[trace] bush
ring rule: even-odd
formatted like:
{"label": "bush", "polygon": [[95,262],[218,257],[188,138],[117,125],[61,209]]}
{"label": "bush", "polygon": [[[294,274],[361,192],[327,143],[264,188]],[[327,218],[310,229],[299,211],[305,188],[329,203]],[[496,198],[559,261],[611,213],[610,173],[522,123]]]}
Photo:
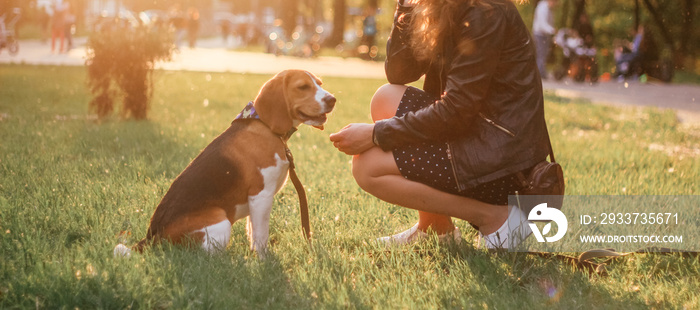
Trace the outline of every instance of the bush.
{"label": "bush", "polygon": [[172,34],[166,27],[152,27],[141,25],[134,26],[116,21],[111,21],[102,24],[94,31],[90,35],[88,39],[88,51],[86,63],[88,71],[88,84],[93,97],[89,104],[90,109],[96,113],[99,119],[104,119],[115,111],[115,101],[122,101],[120,113],[122,118],[146,119],[153,87],[152,76],[155,62],[170,60],[174,48]]}

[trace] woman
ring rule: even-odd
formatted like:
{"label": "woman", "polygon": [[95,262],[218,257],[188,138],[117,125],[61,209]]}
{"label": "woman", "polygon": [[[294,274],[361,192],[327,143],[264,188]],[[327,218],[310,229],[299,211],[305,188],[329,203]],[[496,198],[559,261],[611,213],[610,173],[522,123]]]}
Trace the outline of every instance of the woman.
{"label": "woman", "polygon": [[[530,169],[546,158],[549,148],[544,117],[542,87],[535,59],[535,53],[529,33],[511,0],[407,0],[398,4],[393,28],[387,47],[386,73],[389,83],[378,89],[371,101],[371,113],[375,124],[351,124],[329,137],[337,149],[353,156],[353,174],[360,187],[382,200],[419,211],[418,223],[403,233],[378,239],[382,242],[402,244],[420,240],[429,229],[444,238],[460,240],[459,231],[453,224],[451,217],[466,220],[478,229],[486,246],[490,248],[506,248],[514,246],[531,233],[521,209],[508,207],[507,198],[523,187],[517,172],[527,175]],[[425,74],[423,90],[402,85],[417,80]]]}

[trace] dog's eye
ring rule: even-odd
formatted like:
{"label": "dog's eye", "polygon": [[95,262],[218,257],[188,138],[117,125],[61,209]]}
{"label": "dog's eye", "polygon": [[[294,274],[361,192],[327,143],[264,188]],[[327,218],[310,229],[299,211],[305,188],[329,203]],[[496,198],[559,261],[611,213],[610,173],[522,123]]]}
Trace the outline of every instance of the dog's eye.
{"label": "dog's eye", "polygon": [[308,84],[304,84],[299,86],[298,85],[298,89],[303,91],[308,90],[312,87]]}

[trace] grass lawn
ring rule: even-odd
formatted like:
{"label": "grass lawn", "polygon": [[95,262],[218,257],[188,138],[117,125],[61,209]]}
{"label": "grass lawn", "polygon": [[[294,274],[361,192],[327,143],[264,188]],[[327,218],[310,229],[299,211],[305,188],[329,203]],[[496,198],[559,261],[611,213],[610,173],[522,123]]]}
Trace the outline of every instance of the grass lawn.
{"label": "grass lawn", "polygon": [[[144,236],[153,210],[173,180],[210,140],[223,131],[269,76],[214,73],[157,72],[150,120],[141,122],[113,120],[97,124],[87,111],[85,68],[17,66],[0,66],[0,308],[115,308],[209,308],[220,309],[257,308],[430,308],[529,309],[541,306],[570,309],[700,308],[700,261],[679,256],[639,255],[614,263],[608,277],[588,275],[560,262],[513,253],[494,256],[474,247],[475,231],[464,221],[455,221],[465,234],[461,245],[438,246],[436,239],[413,246],[386,250],[373,244],[374,238],[409,228],[418,217],[415,212],[378,201],[358,188],[351,176],[350,157],[334,150],[327,137],[350,122],[369,122],[367,103],[382,80],[324,78],[325,87],[340,100],[324,131],[303,126],[289,142],[310,201],[310,213],[314,239],[311,248],[304,242],[299,222],[298,201],[293,186],[287,185],[276,197],[271,222],[271,256],[261,261],[248,249],[243,220],[233,225],[233,239],[225,253],[210,255],[202,251],[165,246],[128,259],[112,258],[112,249],[119,241],[119,231],[128,231],[127,242],[132,244]],[[557,157],[565,169],[568,195],[700,195],[700,129],[678,123],[672,112],[605,107],[546,95],[546,115]]]}

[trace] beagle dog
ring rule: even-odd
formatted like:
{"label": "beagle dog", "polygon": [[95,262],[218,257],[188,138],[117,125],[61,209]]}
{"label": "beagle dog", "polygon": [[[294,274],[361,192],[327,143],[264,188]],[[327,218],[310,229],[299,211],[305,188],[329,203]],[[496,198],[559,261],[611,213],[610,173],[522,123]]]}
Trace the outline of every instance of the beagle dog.
{"label": "beagle dog", "polygon": [[286,154],[286,141],[298,125],[305,124],[322,129],[328,114],[334,109],[336,98],[322,88],[320,79],[308,72],[299,70],[287,70],[279,73],[263,85],[255,99],[241,112],[228,129],[218,136],[196,157],[174,181],[153,214],[146,237],[130,249],[121,243],[114,248],[114,256],[129,256],[132,250],[140,252],[148,245],[163,241],[179,244],[196,243],[208,251],[213,251],[225,248],[230,240],[232,223],[248,216],[246,228],[251,250],[264,254],[268,241],[270,215],[274,196],[283,186],[287,180],[289,164]]}

